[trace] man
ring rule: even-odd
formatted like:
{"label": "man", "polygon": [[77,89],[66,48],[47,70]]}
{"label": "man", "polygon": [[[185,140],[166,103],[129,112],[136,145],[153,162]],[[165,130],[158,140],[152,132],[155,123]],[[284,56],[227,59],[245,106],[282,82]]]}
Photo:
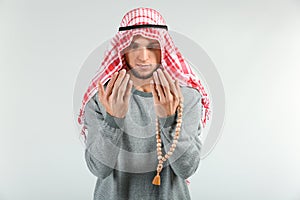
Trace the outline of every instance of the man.
{"label": "man", "polygon": [[201,145],[199,136],[206,120],[206,115],[202,116],[203,108],[207,114],[209,102],[203,87],[181,55],[168,34],[164,19],[157,11],[147,8],[137,8],[126,13],[122,20],[118,33],[112,40],[112,48],[107,52],[99,70],[85,94],[82,108],[79,118],[81,123],[84,116],[84,123],[83,136],[87,135],[85,156],[88,168],[98,178],[94,194],[94,199],[117,200],[165,199],[180,200],[190,199],[189,191],[185,180],[193,174],[199,166]]}

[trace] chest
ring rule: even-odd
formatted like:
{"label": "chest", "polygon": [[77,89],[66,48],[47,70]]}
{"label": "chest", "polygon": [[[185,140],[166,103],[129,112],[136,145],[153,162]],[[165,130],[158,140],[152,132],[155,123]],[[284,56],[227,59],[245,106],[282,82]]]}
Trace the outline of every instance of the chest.
{"label": "chest", "polygon": [[128,111],[125,118],[124,125],[124,133],[122,139],[122,145],[123,149],[128,151],[135,152],[145,153],[156,149],[155,129],[156,121],[156,117],[154,107],[153,98],[144,98],[137,96],[133,96],[130,100]]}

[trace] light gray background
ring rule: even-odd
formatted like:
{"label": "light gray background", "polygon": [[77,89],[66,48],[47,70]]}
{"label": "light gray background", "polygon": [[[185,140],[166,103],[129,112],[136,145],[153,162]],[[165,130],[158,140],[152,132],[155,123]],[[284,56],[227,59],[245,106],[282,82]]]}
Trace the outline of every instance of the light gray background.
{"label": "light gray background", "polygon": [[233,0],[215,1],[145,1],[141,0],[119,1],[75,1],[1,0],[0,5],[0,86],[1,90],[0,135],[0,200],[69,200],[91,199],[96,179],[88,170],[84,162],[83,147],[78,137],[78,132],[73,119],[72,98],[74,85],[82,63],[91,51],[115,33],[122,17],[128,10],[140,6],[153,7],[162,13],[172,30],[185,34],[203,47],[214,62],[223,80],[226,96],[226,119],[222,137],[214,150],[202,163],[196,174],[192,178],[190,188],[192,199],[217,200],[300,200],[300,194],[300,140],[299,115],[300,109],[299,80],[300,24],[300,4],[298,0],[282,1],[260,0],[244,1]]}

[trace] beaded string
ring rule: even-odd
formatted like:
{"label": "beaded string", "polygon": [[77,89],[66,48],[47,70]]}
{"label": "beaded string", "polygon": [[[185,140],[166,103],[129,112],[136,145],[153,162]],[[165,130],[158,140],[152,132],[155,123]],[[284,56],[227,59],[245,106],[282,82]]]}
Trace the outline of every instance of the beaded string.
{"label": "beaded string", "polygon": [[182,121],[183,105],[182,99],[180,97],[179,102],[179,104],[177,108],[178,115],[177,118],[177,122],[176,126],[175,133],[172,144],[168,152],[163,156],[162,155],[160,131],[160,125],[158,120],[156,117],[156,132],[157,152],[158,163],[157,168],[157,174],[154,178],[152,182],[152,184],[156,185],[160,185],[160,175],[159,175],[162,170],[163,166],[163,162],[165,162],[173,153],[176,147],[176,145],[178,142],[179,137],[181,128]]}

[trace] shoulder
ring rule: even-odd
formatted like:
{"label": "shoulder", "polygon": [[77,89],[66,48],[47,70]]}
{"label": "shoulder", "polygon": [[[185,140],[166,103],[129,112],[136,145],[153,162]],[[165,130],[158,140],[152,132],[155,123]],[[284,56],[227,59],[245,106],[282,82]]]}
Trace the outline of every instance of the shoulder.
{"label": "shoulder", "polygon": [[85,107],[85,110],[92,110],[98,112],[102,112],[104,107],[103,106],[100,102],[99,100],[98,93],[97,91],[88,101]]}
{"label": "shoulder", "polygon": [[192,102],[201,101],[202,97],[202,94],[196,89],[192,87],[186,86],[179,86],[181,87],[181,91],[185,102]]}

